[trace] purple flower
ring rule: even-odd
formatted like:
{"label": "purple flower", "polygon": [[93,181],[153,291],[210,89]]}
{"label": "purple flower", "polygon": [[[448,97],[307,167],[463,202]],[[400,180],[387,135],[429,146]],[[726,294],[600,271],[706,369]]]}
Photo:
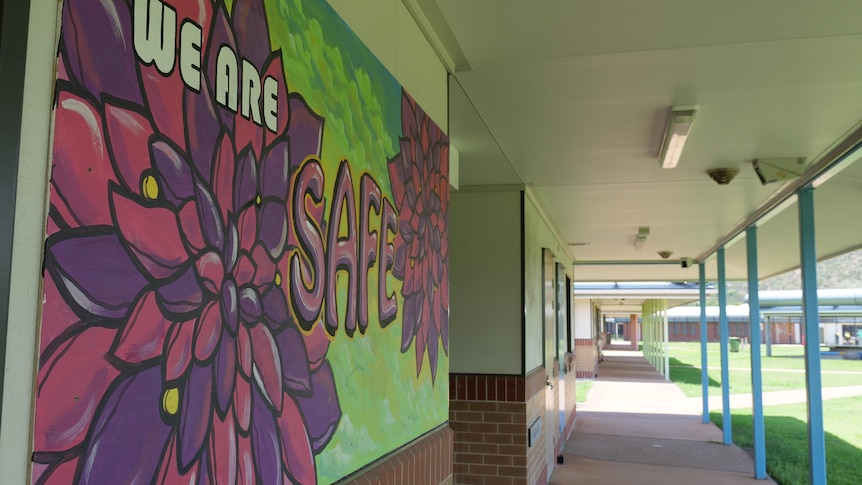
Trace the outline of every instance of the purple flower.
{"label": "purple flower", "polygon": [[[330,441],[341,415],[331,367],[325,357],[329,341],[318,331],[304,336],[291,315],[283,272],[290,246],[287,218],[288,194],[292,176],[306,156],[319,156],[323,122],[296,93],[288,95],[280,53],[271,53],[262,0],[235,0],[231,17],[221,2],[178,2],[177,21],[191,20],[203,28],[201,89],[186,88],[176,68],[167,77],[134,59],[130,5],[124,0],[67,0],[64,6],[48,230],[42,348],[36,405],[35,462],[43,464],[33,481],[57,483],[173,482],[279,484],[317,482],[314,458]],[[278,122],[275,132],[215,103],[215,48],[227,44],[261,74],[278,80]]]}
{"label": "purple flower", "polygon": [[389,162],[389,173],[396,207],[399,213],[399,229],[394,243],[396,253],[393,274],[403,281],[402,352],[406,352],[415,338],[417,375],[421,370],[423,357],[427,351],[433,380],[436,375],[438,352],[438,338],[442,341],[444,351],[448,356],[448,326],[449,322],[448,281],[448,243],[447,232],[449,191],[448,172],[449,139],[405,91],[402,97],[402,136],[400,140],[401,153]]}

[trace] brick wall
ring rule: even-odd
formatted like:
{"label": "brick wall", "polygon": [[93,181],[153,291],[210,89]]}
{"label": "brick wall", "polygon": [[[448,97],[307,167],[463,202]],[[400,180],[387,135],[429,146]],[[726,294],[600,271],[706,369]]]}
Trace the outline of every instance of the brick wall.
{"label": "brick wall", "polygon": [[548,423],[545,416],[546,406],[546,399],[545,392],[536,392],[527,403],[527,423],[531,424],[538,418],[542,418],[542,430],[535,442],[527,451],[527,484],[542,484],[547,483],[547,474],[546,433],[552,432],[557,423]]}
{"label": "brick wall", "polygon": [[576,401],[576,374],[573,367],[564,377],[565,403],[565,425],[561,442],[566,440],[569,436],[573,428],[577,410]]}
{"label": "brick wall", "polygon": [[527,446],[529,419],[536,411],[528,407],[535,404],[533,399],[527,401],[526,396],[541,396],[541,410],[544,410],[545,373],[542,367],[527,376],[471,375],[450,375],[450,426],[454,433],[454,483],[466,485],[516,485],[535,484],[535,475],[528,461],[537,448],[541,448],[541,456],[544,457],[544,435],[531,447]]}
{"label": "brick wall", "polygon": [[453,462],[454,434],[450,428],[444,427],[425,436],[390,455],[383,461],[375,464],[343,482],[346,485],[432,485],[441,484],[448,485],[453,483]]}
{"label": "brick wall", "polygon": [[598,364],[598,355],[595,339],[575,339],[575,349],[574,347],[576,375],[579,378],[594,378]]}

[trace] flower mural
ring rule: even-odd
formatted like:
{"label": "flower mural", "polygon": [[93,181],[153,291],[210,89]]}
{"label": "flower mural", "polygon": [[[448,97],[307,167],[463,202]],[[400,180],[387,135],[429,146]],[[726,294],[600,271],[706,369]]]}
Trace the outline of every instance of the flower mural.
{"label": "flower mural", "polygon": [[[342,415],[327,352],[330,341],[319,324],[309,332],[300,331],[291,313],[286,277],[282,272],[296,243],[289,222],[288,199],[293,176],[306,158],[320,156],[323,122],[297,93],[288,93],[280,52],[271,52],[263,0],[235,0],[230,15],[223,2],[177,2],[175,11],[156,0],[65,0],[59,61],[51,194],[46,246],[42,346],[37,388],[34,442],[34,483],[316,483],[315,456],[329,443]],[[166,25],[160,39],[143,39],[140,25]],[[147,58],[141,44],[160,41],[169,47]],[[231,92],[249,93],[256,89],[264,95],[263,102],[246,97],[232,103]],[[188,52],[199,54],[200,63],[182,57]],[[217,80],[236,81],[234,91]],[[174,26],[182,36],[165,35]]]}
{"label": "flower mural", "polygon": [[449,187],[448,159],[449,147],[448,138],[408,93],[402,92],[402,136],[400,140],[401,153],[389,162],[389,173],[396,208],[399,214],[399,228],[395,243],[395,258],[393,274],[403,281],[402,352],[406,352],[415,339],[416,367],[417,375],[421,370],[424,353],[428,354],[432,380],[436,375],[438,352],[438,340],[443,342],[443,351],[448,355],[449,298],[448,287],[448,241],[447,234]]}

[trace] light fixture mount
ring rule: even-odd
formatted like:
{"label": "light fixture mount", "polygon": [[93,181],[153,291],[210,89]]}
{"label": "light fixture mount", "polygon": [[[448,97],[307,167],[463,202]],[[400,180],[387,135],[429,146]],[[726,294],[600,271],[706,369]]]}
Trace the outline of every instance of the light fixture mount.
{"label": "light fixture mount", "polygon": [[636,250],[642,249],[650,233],[650,228],[646,226],[641,226],[643,227],[639,227],[637,236],[636,236],[634,244]]}
{"label": "light fixture mount", "polygon": [[677,166],[697,113],[697,108],[693,106],[680,106],[671,108],[666,128],[659,155],[659,161],[662,168],[665,169],[675,168]]}

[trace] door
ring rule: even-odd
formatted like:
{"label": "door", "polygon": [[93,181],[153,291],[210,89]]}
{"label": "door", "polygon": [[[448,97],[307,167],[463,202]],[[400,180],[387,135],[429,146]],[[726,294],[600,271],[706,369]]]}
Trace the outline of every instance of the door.
{"label": "door", "polygon": [[544,426],[548,476],[550,477],[555,465],[555,437],[558,432],[558,403],[554,391],[559,381],[554,372],[554,361],[556,356],[557,342],[556,280],[555,269],[555,263],[553,253],[547,249],[543,249],[543,316],[544,364],[546,377],[545,398],[546,410],[543,418]]}

